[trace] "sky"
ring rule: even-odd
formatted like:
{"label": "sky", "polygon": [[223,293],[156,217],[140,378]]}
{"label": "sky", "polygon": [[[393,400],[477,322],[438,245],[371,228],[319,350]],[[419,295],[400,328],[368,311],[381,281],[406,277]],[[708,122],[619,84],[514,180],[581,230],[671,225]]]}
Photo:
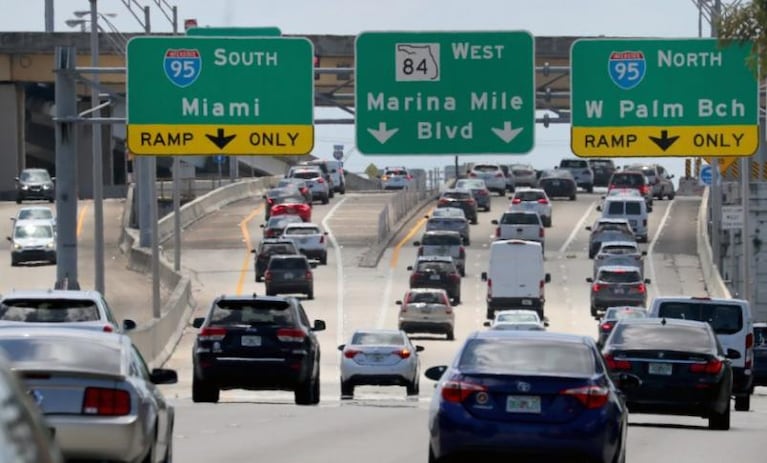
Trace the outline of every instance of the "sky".
{"label": "sky", "polygon": [[[109,19],[120,32],[139,32],[143,29],[126,6],[132,4],[132,11],[142,17],[137,5],[149,5],[152,31],[172,32],[171,24],[156,4],[177,5],[180,29],[186,19],[196,19],[199,26],[234,26],[238,27],[277,26],[286,34],[354,35],[364,31],[400,31],[525,30],[536,36],[600,36],[683,38],[699,36],[699,18],[697,8],[693,0],[282,0],[98,0],[98,10],[104,14],[116,14]],[[370,162],[380,167],[388,165],[404,165],[415,168],[431,168],[453,164],[453,156],[410,156],[406,158],[386,156],[363,156],[354,149],[354,129],[352,125],[317,125],[314,156],[330,158],[335,144],[342,144],[348,156],[345,162],[347,170],[361,173]],[[535,148],[524,156],[462,156],[459,160],[531,164],[537,168],[551,167],[564,157],[573,157],[569,144],[569,124],[552,124],[548,128],[538,125],[535,131]],[[0,0],[0,7],[14,13],[0,15],[0,31],[44,31],[44,0]],[[75,17],[74,12],[89,10],[89,0],[54,0],[54,30],[59,32],[76,31],[65,22]],[[679,178],[683,173],[683,160],[678,157],[652,161],[661,163]],[[314,116],[320,118],[348,116],[338,110],[317,108]],[[708,23],[703,19],[702,36],[709,36]],[[635,161],[626,157],[620,164]]]}

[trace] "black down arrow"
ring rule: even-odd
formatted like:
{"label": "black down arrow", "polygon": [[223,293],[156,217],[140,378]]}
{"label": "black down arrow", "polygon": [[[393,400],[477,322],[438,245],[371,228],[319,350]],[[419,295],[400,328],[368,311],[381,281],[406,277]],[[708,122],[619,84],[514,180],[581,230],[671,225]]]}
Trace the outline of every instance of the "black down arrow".
{"label": "black down arrow", "polygon": [[211,135],[206,133],[206,137],[212,142],[220,149],[223,150],[227,144],[233,140],[236,136],[235,134],[229,135],[224,135],[224,128],[218,128],[216,136]]}
{"label": "black down arrow", "polygon": [[668,130],[661,130],[661,137],[655,137],[651,136],[649,137],[661,150],[665,152],[668,148],[672,146],[679,137],[680,136],[676,136],[668,137]]}

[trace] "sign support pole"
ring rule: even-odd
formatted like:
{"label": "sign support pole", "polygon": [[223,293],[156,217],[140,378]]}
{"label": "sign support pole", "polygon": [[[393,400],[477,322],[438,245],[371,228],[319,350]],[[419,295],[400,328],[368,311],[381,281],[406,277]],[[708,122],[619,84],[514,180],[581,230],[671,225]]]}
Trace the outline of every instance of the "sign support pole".
{"label": "sign support pole", "polygon": [[743,255],[740,264],[741,264],[742,288],[741,298],[749,301],[752,299],[751,292],[750,276],[751,260],[751,253],[750,222],[749,218],[750,212],[749,208],[750,198],[750,179],[749,158],[744,157],[740,159],[741,189],[741,204],[743,208],[743,226],[741,232],[741,236]]}
{"label": "sign support pole", "polygon": [[711,237],[712,255],[714,264],[721,273],[721,203],[722,198],[721,191],[721,177],[719,167],[719,159],[714,157],[711,164],[712,182],[710,190],[711,224]]}

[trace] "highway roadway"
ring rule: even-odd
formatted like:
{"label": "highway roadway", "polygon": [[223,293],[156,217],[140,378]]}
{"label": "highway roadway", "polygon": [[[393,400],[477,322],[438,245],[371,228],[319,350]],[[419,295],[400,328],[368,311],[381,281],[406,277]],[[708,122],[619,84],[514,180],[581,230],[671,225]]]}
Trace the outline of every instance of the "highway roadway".
{"label": "highway roadway", "polygon": [[[321,404],[317,407],[295,407],[291,392],[224,391],[219,404],[194,404],[191,400],[191,349],[196,330],[189,326],[167,366],[179,370],[179,384],[162,388],[176,407],[175,459],[190,463],[213,461],[244,462],[257,460],[291,462],[425,462],[427,458],[427,415],[433,383],[422,377],[420,397],[407,400],[403,387],[359,387],[354,400],[340,401],[337,345],[344,342],[355,328],[396,327],[397,301],[404,294],[408,281],[406,266],[415,261],[416,248],[412,244],[421,234],[423,223],[421,212],[395,237],[376,269],[359,268],[357,264],[374,232],[371,223],[386,195],[345,195],[324,206],[315,205],[313,221],[323,224],[337,246],[330,249],[328,264],[315,271],[315,300],[303,302],[310,316],[327,321],[328,330],[319,334],[322,346],[321,375]],[[705,419],[635,414],[630,420],[628,460],[632,462],[717,463],[728,460],[743,462],[764,461],[760,437],[767,426],[767,398],[759,394],[752,402],[752,412],[734,412],[730,432],[708,431]],[[237,202],[186,229],[183,241],[184,267],[193,274],[198,317],[204,314],[214,296],[225,293],[264,293],[263,283],[255,283],[249,249],[259,241],[264,212],[259,200]],[[553,227],[546,231],[546,268],[553,278],[546,290],[546,311],[552,330],[595,335],[596,323],[589,315],[589,287],[584,278],[591,274],[592,263],[587,257],[588,232],[583,228],[596,219],[599,194],[580,194],[577,201],[554,201]],[[650,217],[650,242],[645,246],[650,252],[645,270],[651,280],[650,294],[706,295],[695,249],[695,222],[700,199],[679,197],[674,201],[657,201]],[[472,244],[468,249],[467,275],[462,282],[463,302],[456,310],[456,342],[428,336],[414,338],[427,349],[421,355],[422,368],[449,362],[460,342],[472,331],[483,328],[485,285],[478,276],[485,269],[493,230],[490,220],[499,216],[509,200],[494,197],[491,213],[480,213],[479,225],[472,226]]]}

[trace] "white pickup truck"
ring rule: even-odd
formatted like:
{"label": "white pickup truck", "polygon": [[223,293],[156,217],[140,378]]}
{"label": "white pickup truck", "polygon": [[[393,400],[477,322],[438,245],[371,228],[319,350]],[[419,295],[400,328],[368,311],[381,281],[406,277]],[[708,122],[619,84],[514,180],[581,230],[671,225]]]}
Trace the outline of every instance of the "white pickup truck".
{"label": "white pickup truck", "polygon": [[544,247],[544,227],[542,222],[538,213],[533,211],[506,211],[499,220],[492,220],[492,224],[496,225],[495,239],[500,240],[517,239],[538,242]]}
{"label": "white pickup truck", "polygon": [[327,232],[323,232],[318,225],[311,223],[296,223],[294,224],[289,224],[285,229],[281,238],[291,240],[294,242],[300,253],[305,255],[310,259],[317,259],[321,265],[327,265]]}

